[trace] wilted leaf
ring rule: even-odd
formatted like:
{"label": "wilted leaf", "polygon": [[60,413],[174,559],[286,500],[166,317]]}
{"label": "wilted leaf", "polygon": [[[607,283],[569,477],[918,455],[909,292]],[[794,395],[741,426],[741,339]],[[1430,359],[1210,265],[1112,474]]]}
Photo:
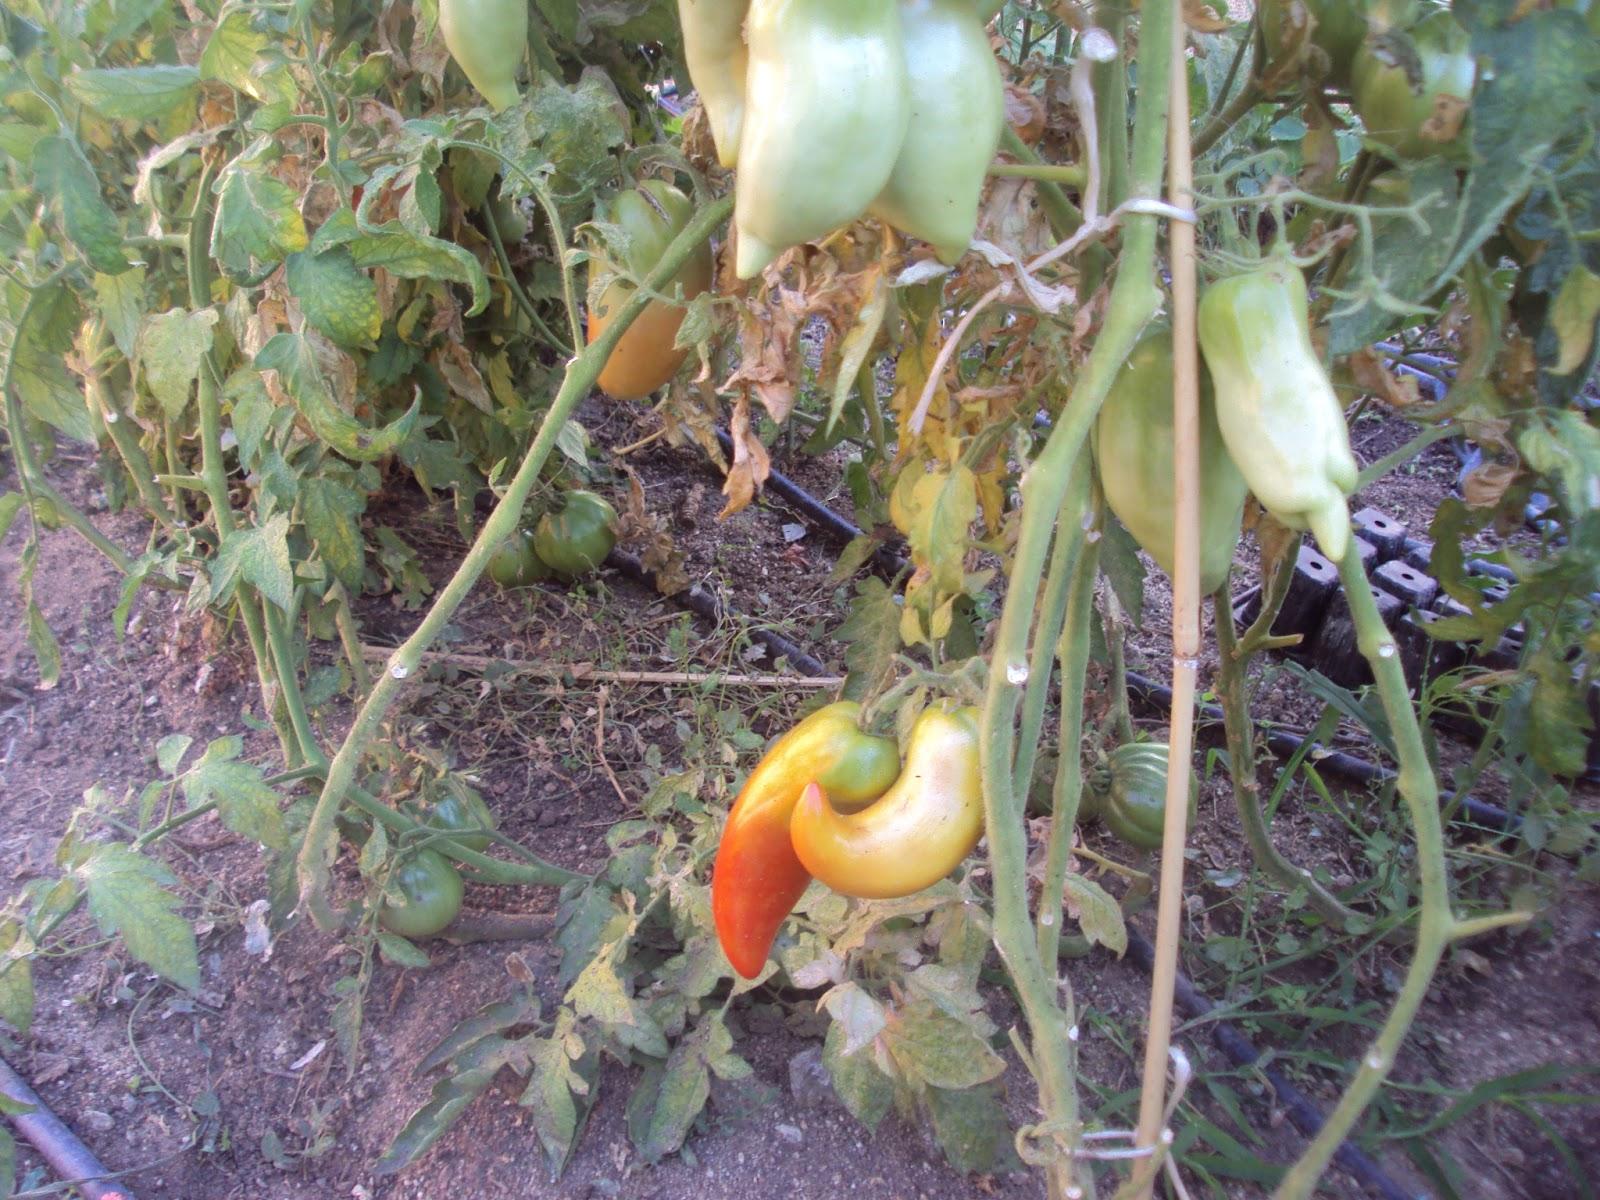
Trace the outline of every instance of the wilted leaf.
{"label": "wilted leaf", "polygon": [[177,883],[166,867],[129,849],[121,842],[98,845],[76,869],[86,891],[89,910],[105,936],[121,935],[131,955],[181,987],[192,990],[200,986],[196,938],[189,923],[175,912],[179,902],[168,889]]}

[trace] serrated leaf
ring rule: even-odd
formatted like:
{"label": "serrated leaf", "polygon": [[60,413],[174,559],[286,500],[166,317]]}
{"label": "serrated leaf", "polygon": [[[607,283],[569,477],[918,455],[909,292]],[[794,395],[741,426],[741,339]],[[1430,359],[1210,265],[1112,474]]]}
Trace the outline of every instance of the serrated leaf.
{"label": "serrated leaf", "polygon": [[452,1127],[472,1101],[488,1088],[502,1067],[522,1056],[517,1043],[494,1037],[471,1047],[456,1064],[457,1070],[435,1084],[428,1102],[415,1112],[372,1168],[373,1174],[393,1175],[422,1156]]}
{"label": "serrated leaf", "polygon": [[1126,952],[1128,940],[1126,927],[1121,909],[1115,899],[1096,882],[1076,873],[1069,873],[1064,880],[1064,888],[1068,903],[1076,914],[1080,928],[1090,943],[1104,945],[1120,958]]}
{"label": "serrated leaf", "polygon": [[898,1066],[909,1076],[937,1088],[969,1088],[998,1077],[1004,1070],[1005,1063],[970,1024],[941,1010],[928,1001],[916,1001],[891,1012],[883,1033],[884,1043]]}
{"label": "serrated leaf", "polygon": [[138,337],[137,348],[138,362],[143,380],[169,420],[175,420],[183,415],[205,358],[213,343],[213,331],[221,316],[214,308],[195,312],[176,308],[146,318]]}
{"label": "serrated leaf", "polygon": [[887,584],[877,577],[867,577],[859,582],[847,616],[834,636],[845,645],[845,662],[851,677],[869,687],[894,668],[894,659],[901,646],[900,629],[901,610]]}
{"label": "serrated leaf", "polygon": [[164,775],[174,776],[185,754],[194,742],[194,738],[185,734],[173,734],[161,739],[156,748],[156,758],[158,767]]}
{"label": "serrated leaf", "polygon": [[372,346],[381,332],[382,316],[375,283],[367,274],[357,268],[348,249],[340,247],[319,254],[300,252],[289,255],[286,261],[286,281],[290,292],[298,301],[307,320],[336,343],[346,347],[365,348]]}
{"label": "serrated leaf", "polygon": [[93,445],[95,441],[94,429],[81,388],[68,372],[65,362],[83,315],[76,298],[64,284],[58,283],[35,295],[33,316],[16,339],[12,352],[12,381],[25,409],[35,418],[45,422],[78,441]]}
{"label": "serrated leaf", "polygon": [[1123,525],[1108,513],[1098,551],[1101,569],[1110,583],[1117,600],[1122,606],[1133,628],[1142,628],[1144,589],[1146,574],[1143,562],[1139,556],[1137,543]]}
{"label": "serrated leaf", "polygon": [[146,273],[144,266],[135,266],[129,270],[113,275],[97,273],[93,280],[93,286],[101,317],[115,344],[124,357],[131,359],[135,356],[138,333],[145,313],[145,289]]}
{"label": "serrated leaf", "polygon": [[354,265],[364,268],[381,268],[398,277],[446,280],[471,286],[473,303],[466,315],[474,316],[486,307],[492,294],[481,264],[477,258],[456,244],[417,233],[398,221],[391,221],[352,238],[348,244]]}
{"label": "serrated leaf", "polygon": [[[1450,255],[1435,280],[1439,286],[1449,281],[1498,226],[1503,216],[1524,194],[1546,154],[1584,115],[1591,98],[1587,80],[1597,67],[1596,43],[1577,11],[1531,11],[1500,27],[1480,27],[1473,30],[1471,49],[1479,64],[1479,77],[1473,93],[1469,122],[1472,168],[1462,193]],[[1477,6],[1468,13],[1485,22],[1496,19],[1491,6]]]}
{"label": "serrated leaf", "polygon": [[679,1148],[710,1096],[710,1079],[703,1055],[703,1044],[698,1035],[680,1041],[669,1056],[650,1106],[648,1119],[630,1125],[630,1134],[637,1150],[646,1161],[654,1162]]}
{"label": "serrated leaf", "polygon": [[202,79],[220,81],[264,104],[292,102],[296,97],[295,84],[268,34],[253,27],[254,14],[247,8],[237,8],[226,12],[218,23],[201,54],[198,65]]}
{"label": "serrated leaf", "polygon": [[212,255],[233,277],[244,278],[284,260],[288,255],[305,249],[308,239],[304,220],[298,208],[298,195],[290,186],[266,173],[263,165],[246,162],[242,157],[224,173],[218,185],[218,197],[210,247]]}
{"label": "serrated leaf", "polygon": [[177,915],[178,899],[166,889],[177,882],[165,867],[117,842],[95,847],[75,871],[86,892],[89,910],[105,936],[121,935],[130,953],[162,976],[191,991],[199,987],[197,944],[190,923]]}
{"label": "serrated leaf", "polygon": [[456,1025],[415,1067],[414,1074],[421,1075],[440,1067],[467,1048],[487,1036],[504,1032],[514,1026],[537,1019],[540,1007],[537,997],[523,996],[516,999],[488,1004]]}
{"label": "serrated leaf", "polygon": [[198,96],[200,77],[196,67],[180,65],[152,65],[132,67],[83,69],[76,71],[65,80],[67,90],[82,103],[102,116],[113,119],[144,121],[156,120],[183,106],[193,106]]}
{"label": "serrated leaf", "polygon": [[182,777],[182,788],[190,808],[215,800],[220,818],[226,827],[271,849],[287,849],[288,840],[276,792],[265,783],[261,770],[251,764],[232,760],[225,750],[218,752],[218,743],[213,743],[199,761]]}
{"label": "serrated leaf", "polygon": [[576,978],[564,997],[565,1002],[571,1004],[577,1017],[592,1019],[608,1025],[625,1026],[635,1024],[636,1018],[634,1004],[615,968],[612,954],[602,953],[595,956]]}
{"label": "serrated leaf", "polygon": [[259,369],[277,371],[278,381],[317,436],[344,456],[364,463],[392,454],[410,436],[420,411],[420,398],[400,417],[386,426],[370,428],[355,420],[338,405],[323,372],[310,334],[278,333],[256,355],[255,364]]}
{"label": "serrated leaf", "polygon": [[841,1026],[832,1023],[825,1038],[823,1053],[823,1061],[839,1099],[856,1119],[869,1130],[874,1130],[889,1110],[893,1100],[893,1084],[874,1063],[872,1055],[864,1051],[848,1055],[844,1052],[847,1036]]}
{"label": "serrated leaf", "polygon": [[24,939],[21,925],[13,919],[0,923],[0,1018],[25,1038],[30,1033],[35,1011],[35,994],[32,969],[32,942]]}
{"label": "serrated leaf", "polygon": [[1012,1141],[1012,1133],[1005,1116],[1005,1106],[997,1088],[988,1086],[957,1090],[932,1088],[925,1095],[935,1134],[950,1163],[960,1171],[975,1172],[989,1171],[1006,1160]]}
{"label": "serrated leaf", "polygon": [[1535,655],[1529,665],[1532,676],[1528,733],[1529,745],[1535,760],[1552,774],[1571,777],[1580,775],[1585,771],[1590,732],[1594,727],[1586,702],[1586,691],[1573,676],[1571,666],[1559,657],[1551,643],[1546,642],[1546,649]]}
{"label": "serrated leaf", "polygon": [[528,1108],[535,1131],[545,1151],[554,1178],[560,1176],[598,1095],[598,1052],[577,1035],[572,1013],[563,1009],[549,1038],[531,1039],[527,1044],[532,1076],[518,1103]]}
{"label": "serrated leaf", "polygon": [[34,186],[46,200],[67,237],[96,271],[112,275],[128,270],[131,265],[123,254],[123,235],[115,215],[102,197],[97,175],[75,142],[59,135],[40,138],[33,151]]}
{"label": "serrated leaf", "polygon": [[872,1042],[886,1028],[889,1018],[882,1005],[858,984],[851,980],[832,989],[822,1000],[822,1007],[827,1011],[844,1034],[845,1039],[840,1052],[845,1055],[851,1055]]}
{"label": "serrated leaf", "polygon": [[299,480],[300,516],[319,553],[337,579],[354,594],[360,591],[365,569],[364,548],[359,519],[366,506],[366,500],[361,494],[326,476],[311,476]]}
{"label": "serrated leaf", "polygon": [[293,605],[293,582],[287,540],[289,517],[280,513],[262,527],[235,531],[226,535],[213,563],[211,579],[211,601],[215,602],[226,596],[241,578],[255,587],[282,610],[289,611]]}
{"label": "serrated leaf", "polygon": [[377,948],[384,960],[394,966],[412,969],[424,969],[431,966],[431,961],[426,953],[409,940],[401,936],[387,932],[378,932],[376,939]]}

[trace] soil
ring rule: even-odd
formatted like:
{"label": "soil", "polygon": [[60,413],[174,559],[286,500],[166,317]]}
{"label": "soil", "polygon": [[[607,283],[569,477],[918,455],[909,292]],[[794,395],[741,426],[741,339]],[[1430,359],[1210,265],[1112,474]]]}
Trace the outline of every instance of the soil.
{"label": "soil", "polygon": [[[646,1167],[629,1146],[623,1106],[636,1073],[609,1062],[590,1124],[563,1177],[552,1183],[511,1077],[504,1075],[427,1157],[396,1179],[376,1179],[368,1169],[431,1087],[411,1068],[460,1018],[505,995],[508,958],[516,954],[553,1004],[556,951],[541,941],[430,946],[427,971],[378,966],[358,1066],[349,1079],[329,1029],[334,983],[349,967],[337,941],[300,919],[261,956],[246,952],[242,916],[266,888],[259,854],[208,817],[163,843],[201,937],[202,990],[186,997],[108,947],[39,962],[37,1026],[7,1057],[48,1103],[143,1200],[621,1197],[655,1200],[754,1196],[912,1198],[1043,1195],[1033,1173],[968,1177],[951,1170],[923,1128],[891,1116],[870,1133],[816,1089],[791,1087],[791,1069],[817,1046],[811,1002],[735,1011],[751,1080],[714,1084],[711,1104],[682,1153]],[[155,777],[154,746],[170,733],[205,740],[242,731],[260,702],[242,640],[184,613],[181,595],[145,592],[123,642],[109,636],[121,581],[69,531],[45,534],[35,592],[64,653],[61,684],[43,690],[25,640],[16,584],[23,539],[20,523],[0,545],[0,788],[14,817],[0,859],[10,893],[53,871],[53,845],[96,783],[115,801]],[[593,870],[605,859],[605,829],[631,812],[648,778],[652,745],[671,763],[684,706],[672,693],[617,686],[606,694],[554,682],[511,688],[435,670],[411,692],[399,745],[469,764],[506,831],[564,867]],[[1462,1091],[1518,1070],[1600,1062],[1600,899],[1541,862],[1562,897],[1527,931],[1488,937],[1453,955],[1441,971],[1394,1074],[1401,1085]],[[656,447],[630,458],[652,510],[670,513],[689,577],[837,665],[840,647],[828,638],[849,593],[827,579],[838,547],[814,530],[786,542],[799,518],[765,502],[718,523],[721,499],[697,452]],[[448,648],[462,652],[681,669],[733,662],[766,671],[740,626],[695,626],[669,602],[609,573],[579,591],[477,589],[452,622]],[[1252,1001],[1205,953],[1213,938],[1241,933],[1237,888],[1244,852],[1224,779],[1205,783],[1191,857],[1185,967],[1218,1001]],[[1493,1103],[1446,1127],[1432,1148],[1457,1160],[1477,1195],[1530,1199],[1571,1195],[1572,1178],[1533,1120]],[[1103,1099],[1135,1088],[1148,980],[1100,951],[1067,969],[1079,1006],[1084,1076]],[[1204,1116],[1266,1162],[1288,1163],[1302,1144],[1253,1073],[1231,1069],[1198,1027],[1180,1036],[1199,1073],[1194,1095]],[[1332,1065],[1358,1057],[1369,1031],[1283,1018],[1244,1026],[1325,1106],[1338,1092]],[[1273,833],[1291,859],[1360,877],[1338,810],[1296,787],[1279,811]],[[449,515],[403,493],[387,498],[382,520],[402,530],[438,585],[464,550]],[[1456,469],[1442,444],[1362,498],[1399,517],[1431,510]],[[110,538],[137,552],[146,535],[137,517],[108,512],[89,463],[59,458],[52,477]],[[1585,1178],[1600,1170],[1600,1125],[1587,1105],[1537,1109],[1564,1136]],[[1130,666],[1164,676],[1169,603],[1154,572]],[[1255,696],[1262,716],[1309,729],[1321,709],[1268,665]],[[1405,953],[1381,948],[1357,957],[1352,1003],[1385,1008]],[[359,611],[366,640],[392,644],[420,619],[391,597],[366,598]],[[550,912],[550,891],[469,888],[473,911]],[[590,407],[583,419],[604,445],[636,440],[639,409]],[[835,463],[779,462],[846,516]],[[1014,1061],[1004,1080],[1014,1126],[1033,1120],[1031,1081]],[[1363,462],[1385,453],[1408,435],[1392,420],[1357,431]],[[1279,982],[1323,982],[1335,961],[1316,957],[1276,974]],[[317,712],[324,741],[336,745],[350,714],[338,699]],[[1396,1147],[1379,1155],[1386,1170],[1418,1192],[1426,1185]],[[1334,795],[1369,827],[1384,819],[1370,797]],[[726,703],[780,709],[800,696],[739,694]],[[94,928],[82,914],[67,925],[69,945],[96,946]],[[1020,1020],[998,989],[990,1011],[1003,1028]],[[1330,1174],[1323,1195],[1360,1195],[1348,1178]],[[1259,1196],[1256,1186],[1229,1180],[1216,1194]],[[1546,1089],[1594,1093],[1593,1079],[1577,1078]],[[248,753],[270,759],[271,739],[251,733]]]}

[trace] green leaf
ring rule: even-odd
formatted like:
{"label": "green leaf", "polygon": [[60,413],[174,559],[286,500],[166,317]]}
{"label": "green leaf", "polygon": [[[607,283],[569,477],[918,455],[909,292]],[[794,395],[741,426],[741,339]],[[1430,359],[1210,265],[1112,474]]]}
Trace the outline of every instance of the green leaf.
{"label": "green leaf", "polygon": [[673,1050],[667,1061],[646,1119],[630,1123],[630,1136],[641,1156],[652,1163],[679,1148],[710,1097],[710,1078],[704,1057],[704,1035],[697,1029],[695,1034],[682,1040]]}
{"label": "green leaf", "polygon": [[364,268],[381,268],[398,277],[445,280],[470,285],[474,300],[466,316],[475,316],[486,307],[492,295],[482,265],[476,257],[456,244],[417,233],[398,221],[391,221],[349,240],[349,248],[355,265]]}
{"label": "green leaf", "polygon": [[1593,342],[1596,318],[1600,315],[1600,277],[1579,262],[1569,273],[1557,294],[1550,313],[1550,323],[1559,338],[1559,351],[1556,363],[1549,369],[1555,374],[1566,374],[1575,370],[1586,360]]}
{"label": "green leaf", "polygon": [[1145,573],[1144,564],[1139,555],[1137,542],[1121,523],[1108,513],[1099,549],[1100,566],[1134,629],[1142,628]]}
{"label": "green leaf", "polygon": [[277,333],[258,353],[254,363],[259,369],[276,371],[283,388],[317,436],[342,455],[360,461],[373,461],[391,454],[411,435],[420,410],[420,397],[401,418],[376,430],[363,425],[345,412],[333,394],[319,360],[318,349],[310,333]]}
{"label": "green leaf", "polygon": [[67,370],[66,361],[83,315],[76,299],[65,285],[59,282],[35,296],[33,316],[17,338],[13,350],[12,381],[27,413],[79,441],[92,445],[95,441],[94,429],[81,388]]}
{"label": "green leaf", "polygon": [[824,1043],[823,1060],[839,1099],[856,1119],[869,1130],[874,1130],[889,1110],[893,1100],[893,1085],[874,1062],[871,1053],[864,1051],[848,1054],[844,1052],[846,1034],[839,1024],[830,1024]]}
{"label": "green leaf", "polygon": [[115,344],[124,357],[131,359],[135,356],[138,335],[145,312],[145,267],[136,266],[129,270],[115,275],[95,274],[93,281],[93,287],[103,321]]}
{"label": "green leaf", "polygon": [[253,14],[247,7],[229,10],[218,23],[201,54],[198,66],[203,79],[220,81],[264,104],[292,103],[298,94],[295,83],[270,35],[253,28]]}
{"label": "green leaf", "polygon": [[366,507],[365,496],[326,476],[310,476],[299,480],[300,516],[319,553],[337,579],[353,593],[359,593],[364,575],[364,547],[359,520]]}
{"label": "green leaf", "polygon": [[25,1038],[30,1032],[35,1011],[35,996],[31,959],[35,948],[31,938],[25,937],[23,928],[19,922],[9,919],[0,924],[0,1018]]}
{"label": "green leaf", "polygon": [[52,689],[59,681],[62,665],[59,645],[44,616],[42,611],[33,599],[30,585],[26,606],[27,612],[28,642],[35,657],[40,677],[40,690]]}
{"label": "green leaf", "polygon": [[113,275],[128,270],[131,265],[122,253],[123,237],[116,216],[101,196],[98,176],[75,142],[65,137],[49,135],[35,144],[33,157],[34,185],[45,198],[67,237],[81,251],[94,270]]}
{"label": "green leaf", "polygon": [[562,1009],[550,1037],[530,1039],[525,1043],[531,1064],[531,1078],[518,1103],[529,1109],[536,1134],[544,1149],[553,1177],[559,1177],[598,1097],[599,1053],[575,1032],[575,1019],[570,1010]]}
{"label": "green leaf", "polygon": [[1600,508],[1600,431],[1581,413],[1571,410],[1542,410],[1534,414],[1517,438],[1518,449],[1533,470],[1555,482],[1565,505],[1575,521]]}
{"label": "green leaf", "polygon": [[[1531,11],[1501,27],[1473,29],[1471,49],[1480,66],[1469,118],[1472,168],[1462,194],[1450,255],[1435,279],[1439,286],[1448,281],[1494,231],[1505,214],[1526,192],[1536,170],[1554,145],[1585,117],[1591,94],[1587,80],[1599,64],[1596,43],[1578,12]],[[1489,6],[1477,6],[1467,12],[1485,20],[1492,17]]]}
{"label": "green leaf", "polygon": [[381,332],[382,318],[376,286],[370,277],[356,267],[348,249],[340,247],[315,255],[304,252],[291,254],[286,261],[286,280],[290,293],[296,297],[307,320],[336,343],[348,347],[363,348],[372,346]]}
{"label": "green leaf", "polygon": [[218,199],[210,246],[212,256],[234,278],[248,278],[260,268],[273,267],[290,254],[306,249],[309,237],[298,205],[299,195],[288,185],[266,173],[264,164],[252,163],[242,156],[225,171],[218,184]]}
{"label": "green leaf", "polygon": [[1005,1162],[1010,1155],[1012,1132],[1006,1120],[1004,1100],[995,1086],[955,1090],[934,1087],[927,1091],[926,1100],[936,1136],[950,1163],[961,1171],[986,1172]]}
{"label": "green leaf", "polygon": [[1069,873],[1063,881],[1068,903],[1076,912],[1079,925],[1089,942],[1106,946],[1120,958],[1126,952],[1128,938],[1122,912],[1116,900],[1096,882],[1076,873]]}
{"label": "green leaf", "polygon": [[1553,774],[1571,777],[1581,775],[1585,770],[1590,731],[1594,728],[1586,703],[1586,691],[1574,677],[1571,665],[1559,657],[1552,642],[1546,642],[1544,648],[1528,664],[1533,676],[1528,731],[1529,746],[1536,762]]}
{"label": "green leaf", "polygon": [[171,777],[175,775],[182,760],[194,741],[191,736],[183,734],[173,734],[161,739],[156,748],[156,758],[158,767],[164,775]]}
{"label": "green leaf", "polygon": [[415,1112],[372,1168],[373,1174],[393,1175],[422,1156],[452,1127],[472,1101],[488,1088],[502,1067],[521,1059],[522,1053],[519,1043],[496,1037],[484,1040],[465,1051],[455,1063],[453,1072],[435,1084],[428,1102]]}
{"label": "green leaf", "polygon": [[253,585],[282,610],[289,611],[293,605],[293,583],[287,541],[289,522],[287,515],[280,513],[262,527],[235,531],[225,536],[214,562],[211,583],[211,599],[214,603],[229,594],[240,578]]}
{"label": "green leaf", "polygon": [[121,935],[130,953],[162,976],[191,991],[199,987],[197,946],[191,925],[175,912],[180,902],[167,888],[177,883],[167,868],[117,842],[95,847],[75,870],[86,891],[89,910],[105,936]]}
{"label": "green leaf", "polygon": [[200,75],[196,67],[179,65],[152,65],[120,68],[77,70],[65,80],[67,90],[82,103],[100,115],[112,119],[143,121],[157,120],[181,107],[192,108],[198,98]]}
{"label": "green leaf", "polygon": [[897,1064],[908,1076],[936,1088],[968,1088],[998,1077],[1004,1070],[1004,1062],[970,1024],[948,1014],[927,1001],[916,1001],[892,1012],[883,1034],[884,1043]]}
{"label": "green leaf", "polygon": [[221,820],[228,829],[250,838],[271,849],[285,849],[289,844],[276,792],[265,783],[262,770],[251,764],[234,760],[239,750],[238,739],[213,740],[199,761],[183,776],[182,785],[186,800],[191,809],[215,799]]}
{"label": "green leaf", "polygon": [[894,661],[901,644],[899,630],[901,608],[885,581],[874,576],[859,581],[846,618],[834,636],[846,646],[844,657],[852,687],[846,689],[848,694],[860,694],[852,689],[858,685],[861,690],[868,690],[894,669]]}
{"label": "green leaf", "polygon": [[0,493],[0,539],[4,538],[16,517],[22,510],[24,503],[24,498],[20,492]]}
{"label": "green leaf", "polygon": [[378,932],[376,940],[377,948],[385,961],[392,965],[413,969],[425,969],[431,965],[431,961],[426,953],[406,938],[387,932]]}
{"label": "green leaf", "polygon": [[183,415],[205,358],[213,343],[213,331],[221,316],[214,308],[196,312],[175,308],[146,318],[138,338],[138,362],[143,380],[169,420],[175,420]]}
{"label": "green leaf", "polygon": [[[1421,225],[1408,214],[1376,214],[1371,218],[1372,238],[1371,269],[1382,295],[1365,294],[1335,307],[1329,323],[1329,350],[1337,357],[1361,348],[1415,319],[1393,311],[1397,300],[1402,307],[1423,305],[1438,289],[1438,277],[1448,255],[1458,210],[1456,171],[1448,162],[1429,160],[1407,170],[1409,203],[1416,207]],[[1369,198],[1368,203],[1385,204],[1384,197]],[[1355,262],[1369,262],[1357,253]]]}

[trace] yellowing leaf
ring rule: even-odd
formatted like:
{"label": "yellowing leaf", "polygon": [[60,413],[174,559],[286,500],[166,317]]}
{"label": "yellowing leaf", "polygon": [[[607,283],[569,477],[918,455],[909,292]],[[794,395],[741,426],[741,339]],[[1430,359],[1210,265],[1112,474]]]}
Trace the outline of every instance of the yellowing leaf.
{"label": "yellowing leaf", "polygon": [[1568,374],[1581,365],[1588,356],[1593,340],[1596,319],[1600,312],[1600,277],[1580,263],[1570,271],[1555,298],[1551,312],[1551,323],[1561,340],[1557,364],[1550,369],[1555,374]]}

